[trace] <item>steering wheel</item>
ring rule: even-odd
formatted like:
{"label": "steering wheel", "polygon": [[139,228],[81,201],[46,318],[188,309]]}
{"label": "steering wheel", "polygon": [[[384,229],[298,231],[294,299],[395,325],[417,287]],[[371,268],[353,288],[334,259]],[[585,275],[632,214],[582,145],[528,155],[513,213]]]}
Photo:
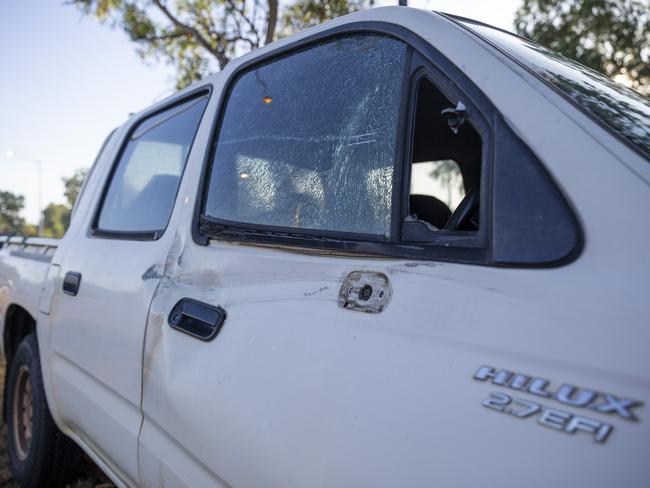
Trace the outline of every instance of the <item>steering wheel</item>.
{"label": "steering wheel", "polygon": [[478,225],[479,193],[477,188],[474,188],[465,196],[456,209],[445,226],[445,230],[478,230]]}

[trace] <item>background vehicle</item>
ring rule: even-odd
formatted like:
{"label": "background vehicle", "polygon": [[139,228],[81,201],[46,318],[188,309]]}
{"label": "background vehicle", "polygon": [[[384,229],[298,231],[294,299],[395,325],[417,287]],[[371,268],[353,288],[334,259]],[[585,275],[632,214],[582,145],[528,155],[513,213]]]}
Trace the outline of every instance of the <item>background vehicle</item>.
{"label": "background vehicle", "polygon": [[9,374],[6,407],[14,474],[27,485],[54,474],[53,453],[63,459],[74,449],[50,446],[71,437],[119,486],[444,486],[649,485],[647,403],[650,398],[646,244],[650,226],[642,211],[650,205],[650,108],[644,99],[517,37],[460,18],[396,7],[356,13],[273,44],[228,65],[224,71],[136,115],[109,136],[84,186],[64,240],[0,238],[0,309]]}

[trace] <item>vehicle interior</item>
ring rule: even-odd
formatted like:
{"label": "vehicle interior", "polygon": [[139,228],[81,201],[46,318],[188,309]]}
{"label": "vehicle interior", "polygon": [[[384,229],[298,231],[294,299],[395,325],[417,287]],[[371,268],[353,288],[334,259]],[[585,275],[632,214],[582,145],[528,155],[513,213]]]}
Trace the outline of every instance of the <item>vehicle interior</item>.
{"label": "vehicle interior", "polygon": [[417,83],[417,88],[410,179],[409,207],[407,220],[424,222],[430,230],[476,231],[479,226],[479,199],[482,151],[482,141],[480,135],[466,118],[466,110],[462,102],[453,103],[426,77],[422,76]]}

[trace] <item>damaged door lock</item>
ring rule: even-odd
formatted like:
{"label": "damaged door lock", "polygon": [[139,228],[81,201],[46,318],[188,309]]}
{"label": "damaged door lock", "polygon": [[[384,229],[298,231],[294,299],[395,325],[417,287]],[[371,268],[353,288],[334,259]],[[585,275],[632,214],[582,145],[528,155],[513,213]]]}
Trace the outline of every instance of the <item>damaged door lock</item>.
{"label": "damaged door lock", "polygon": [[367,284],[366,283],[358,292],[358,298],[363,301],[367,301],[371,296],[373,291],[371,286]]}
{"label": "damaged door lock", "polygon": [[371,313],[378,313],[384,310],[390,301],[392,290],[387,276],[381,273],[356,271],[347,275],[341,287],[338,300],[340,306],[343,308]]}

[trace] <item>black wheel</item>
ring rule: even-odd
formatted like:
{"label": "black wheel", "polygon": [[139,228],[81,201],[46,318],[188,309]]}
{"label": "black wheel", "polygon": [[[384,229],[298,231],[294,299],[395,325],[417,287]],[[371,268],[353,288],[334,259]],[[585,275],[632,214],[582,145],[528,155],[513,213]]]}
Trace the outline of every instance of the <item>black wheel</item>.
{"label": "black wheel", "polygon": [[11,363],[6,391],[8,396],[5,404],[7,408],[7,444],[10,457],[11,472],[15,480],[23,487],[50,487],[59,486],[74,478],[82,457],[82,452],[73,442],[59,431],[52,418],[47,404],[43,385],[37,341],[34,334],[30,334],[22,340]]}

